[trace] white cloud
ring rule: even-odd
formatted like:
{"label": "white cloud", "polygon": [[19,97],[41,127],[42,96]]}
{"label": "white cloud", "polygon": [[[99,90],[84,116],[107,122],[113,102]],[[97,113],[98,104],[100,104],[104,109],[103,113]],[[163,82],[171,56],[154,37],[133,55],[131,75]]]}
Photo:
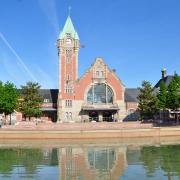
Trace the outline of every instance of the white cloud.
{"label": "white cloud", "polygon": [[[17,87],[19,87],[24,84],[28,81],[32,81],[39,82],[39,83],[42,87],[43,88],[53,88],[57,87],[57,83],[55,79],[50,76],[49,72],[46,72],[40,67],[36,64],[31,64],[31,69],[24,63],[22,59],[17,53],[15,50],[10,44],[1,32],[0,33],[0,38],[4,44],[6,49],[3,49],[3,46],[1,50],[2,51],[0,59],[1,68],[0,72],[1,80],[5,82],[9,80],[15,84],[16,84]],[[8,51],[6,50],[8,47]],[[52,63],[55,64],[57,63]]]}
{"label": "white cloud", "polygon": [[37,78],[38,76],[38,81],[40,84],[42,88],[50,88],[55,87],[56,82],[49,76],[48,72],[43,71],[41,68],[36,66],[36,71],[34,72],[36,75]]}
{"label": "white cloud", "polygon": [[10,81],[11,82],[15,84],[18,88],[22,85],[26,83],[26,82],[29,77],[26,73],[25,75],[24,72],[21,67],[20,69],[16,61],[14,61],[14,55],[10,54],[5,51],[3,51],[0,58],[1,62],[0,79],[1,80],[4,82]]}
{"label": "white cloud", "polygon": [[17,62],[19,65],[33,81],[37,81],[35,77],[31,71],[26,65],[22,59],[15,50],[10,44],[3,34],[0,32],[0,38],[9,49],[11,52],[16,58]]}
{"label": "white cloud", "polygon": [[55,0],[38,0],[39,4],[40,7],[47,17],[53,28],[55,33],[56,38],[57,37],[59,29],[59,26],[57,13],[56,4]]}

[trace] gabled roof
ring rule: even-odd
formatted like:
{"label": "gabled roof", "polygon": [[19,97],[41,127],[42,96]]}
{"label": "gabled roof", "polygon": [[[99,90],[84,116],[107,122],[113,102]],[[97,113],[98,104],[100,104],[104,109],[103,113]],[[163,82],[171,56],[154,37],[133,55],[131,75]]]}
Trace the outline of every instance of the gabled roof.
{"label": "gabled roof", "polygon": [[106,65],[106,67],[110,73],[111,71],[116,79],[117,77],[117,80],[121,83],[124,88],[125,86],[121,80],[117,75],[114,69],[110,69],[106,63],[105,63],[103,58],[101,57],[97,57],[91,65],[86,71],[78,80],[79,81],[89,72],[91,71],[98,62],[101,62],[105,67]]}
{"label": "gabled roof", "polygon": [[172,80],[174,76],[167,76],[165,77],[160,79],[154,87],[155,88],[159,88],[160,86],[161,81],[163,80],[165,83],[166,87],[169,85]]}
{"label": "gabled roof", "polygon": [[79,41],[79,37],[78,34],[75,29],[74,27],[71,19],[70,16],[68,16],[66,21],[64,27],[59,36],[59,39],[64,39],[65,38],[67,33],[71,34],[71,37],[75,38],[73,39],[78,39]]}
{"label": "gabled roof", "polygon": [[139,94],[139,89],[135,88],[126,88],[125,90],[125,94],[124,99],[125,97],[125,102],[134,102],[138,103],[138,99],[137,98]]}

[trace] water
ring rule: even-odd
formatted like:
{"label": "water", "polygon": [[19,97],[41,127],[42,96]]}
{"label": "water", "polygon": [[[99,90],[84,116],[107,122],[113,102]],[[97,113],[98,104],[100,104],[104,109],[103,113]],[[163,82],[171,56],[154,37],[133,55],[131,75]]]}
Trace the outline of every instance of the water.
{"label": "water", "polygon": [[27,146],[22,148],[16,147],[9,147],[1,146],[0,151],[0,180],[48,180],[117,180],[115,179],[122,180],[164,180],[176,180],[180,179],[180,145],[145,146],[123,146],[120,144],[111,145],[107,144],[100,144],[96,145],[90,144],[81,145],[64,145],[61,147],[42,147],[40,148]]}
{"label": "water", "polygon": [[35,149],[23,148],[25,149],[17,148],[2,148],[4,149],[0,149],[0,179],[23,180],[37,179],[40,180],[51,179],[53,180],[58,179],[59,175],[58,159],[57,154],[58,156],[58,150],[56,149]]}

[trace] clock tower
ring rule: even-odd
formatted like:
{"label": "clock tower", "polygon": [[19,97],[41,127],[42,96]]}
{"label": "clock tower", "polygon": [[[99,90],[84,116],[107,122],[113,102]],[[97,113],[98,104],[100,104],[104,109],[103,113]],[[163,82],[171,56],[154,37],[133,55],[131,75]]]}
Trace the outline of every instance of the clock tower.
{"label": "clock tower", "polygon": [[59,121],[61,121],[65,119],[69,120],[73,118],[72,116],[72,112],[71,110],[73,106],[73,101],[75,97],[75,90],[76,82],[78,78],[78,55],[80,44],[79,38],[77,33],[74,28],[71,18],[68,16],[63,29],[60,34],[58,41],[57,40],[59,67],[59,87],[58,108],[58,117]]}

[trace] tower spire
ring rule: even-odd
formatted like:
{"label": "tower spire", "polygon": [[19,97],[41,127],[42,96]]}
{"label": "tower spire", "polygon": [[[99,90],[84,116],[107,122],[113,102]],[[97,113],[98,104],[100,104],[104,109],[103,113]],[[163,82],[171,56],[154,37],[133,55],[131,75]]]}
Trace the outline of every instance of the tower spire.
{"label": "tower spire", "polygon": [[64,27],[59,36],[59,39],[62,39],[66,37],[67,33],[71,35],[72,38],[79,40],[79,38],[78,34],[75,29],[70,16],[70,11],[69,9],[69,14],[65,23]]}

